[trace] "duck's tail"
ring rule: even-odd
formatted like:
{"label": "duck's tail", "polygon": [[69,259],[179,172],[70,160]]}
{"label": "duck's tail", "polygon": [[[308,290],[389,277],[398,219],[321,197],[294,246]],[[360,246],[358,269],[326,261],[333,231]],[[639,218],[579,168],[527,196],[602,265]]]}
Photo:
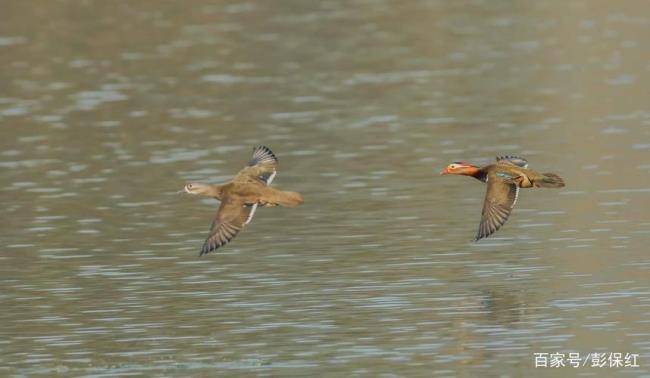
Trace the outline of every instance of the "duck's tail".
{"label": "duck's tail", "polygon": [[282,191],[280,197],[280,201],[278,202],[281,206],[292,207],[296,207],[304,203],[304,199],[302,195],[298,192],[294,192]]}
{"label": "duck's tail", "polygon": [[548,188],[561,188],[565,186],[563,179],[559,175],[552,173],[543,173],[540,177],[535,179],[533,183],[535,187]]}

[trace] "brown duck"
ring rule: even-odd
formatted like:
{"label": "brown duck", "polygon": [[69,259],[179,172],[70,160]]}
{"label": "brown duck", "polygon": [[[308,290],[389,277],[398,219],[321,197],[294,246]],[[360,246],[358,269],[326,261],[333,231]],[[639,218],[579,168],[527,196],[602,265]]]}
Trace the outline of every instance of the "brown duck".
{"label": "brown duck", "polygon": [[453,174],[470,176],[488,184],[482,212],[482,216],[475,240],[487,237],[497,231],[507,220],[517,200],[520,188],[540,187],[545,188],[560,188],[565,186],[564,181],[555,173],[538,173],[529,169],[527,160],[520,157],[510,156],[496,157],[496,163],[480,168],[464,162],[455,162],[447,166],[440,174],[442,175]]}
{"label": "brown duck", "polygon": [[303,198],[299,193],[275,190],[269,186],[276,175],[278,160],[271,150],[265,146],[254,147],[252,158],[244,168],[230,181],[221,185],[213,185],[198,183],[190,183],[184,186],[184,192],[211,197],[221,201],[220,206],[210,228],[210,232],[201,250],[200,255],[206,254],[226,244],[236,236],[246,224],[250,223],[258,206],[278,206],[295,207],[303,203]]}

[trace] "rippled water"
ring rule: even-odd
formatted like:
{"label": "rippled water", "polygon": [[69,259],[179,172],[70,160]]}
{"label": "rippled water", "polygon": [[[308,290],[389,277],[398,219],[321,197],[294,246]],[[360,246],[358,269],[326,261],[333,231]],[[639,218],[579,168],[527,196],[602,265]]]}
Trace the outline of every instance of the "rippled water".
{"label": "rippled water", "polygon": [[[197,4],[85,2],[5,3],[0,14],[0,185],[2,193],[0,275],[0,375],[19,376],[161,376],[260,375],[409,376],[650,375],[650,259],[646,250],[650,239],[650,112],[647,105],[649,4],[587,1],[523,3],[472,1],[213,2]],[[188,181],[221,182],[235,173],[247,160],[253,144],[268,144],[281,159],[275,187],[302,192],[307,200],[302,207],[261,209],[247,229],[219,253],[197,257],[217,202],[175,194]],[[449,162],[461,159],[484,165],[501,154],[522,154],[535,169],[560,173],[569,184],[562,190],[524,190],[509,221],[493,238],[473,243],[485,187],[472,179],[436,175]],[[640,368],[534,368],[535,352],[638,353]]]}

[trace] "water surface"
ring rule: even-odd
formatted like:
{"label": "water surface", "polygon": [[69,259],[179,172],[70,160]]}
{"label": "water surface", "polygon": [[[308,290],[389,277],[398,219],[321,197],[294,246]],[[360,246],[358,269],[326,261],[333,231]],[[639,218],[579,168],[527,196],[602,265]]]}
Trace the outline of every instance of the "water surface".
{"label": "water surface", "polygon": [[[650,112],[647,105],[649,4],[550,0],[544,3],[409,1],[246,2],[214,1],[200,4],[101,2],[4,3],[0,17],[0,224],[0,306],[0,376],[211,376],[215,374],[278,376],[528,376],[533,375],[638,376],[650,374],[650,291],[647,246],[650,241]],[[217,202],[174,194],[188,181],[221,182],[241,168],[255,144],[268,144],[280,158],[280,170],[273,186],[303,192],[307,202],[298,209],[261,209],[246,230],[218,253],[197,257]],[[492,238],[474,244],[485,186],[472,179],[436,175],[449,162],[462,159],[483,165],[502,154],[524,155],[536,170],[561,174],[569,185],[562,190],[524,190],[508,223]],[[535,352],[639,353],[640,368],[534,369]]]}

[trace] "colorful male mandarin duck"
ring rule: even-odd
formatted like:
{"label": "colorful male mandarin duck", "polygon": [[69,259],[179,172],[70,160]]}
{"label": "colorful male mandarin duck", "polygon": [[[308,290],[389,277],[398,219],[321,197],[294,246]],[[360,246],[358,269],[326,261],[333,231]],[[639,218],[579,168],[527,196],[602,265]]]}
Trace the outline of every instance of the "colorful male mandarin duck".
{"label": "colorful male mandarin duck", "polygon": [[201,250],[200,255],[206,254],[228,243],[251,221],[258,206],[278,206],[295,207],[303,203],[303,196],[296,192],[279,191],[269,186],[276,175],[278,160],[271,150],[265,146],[254,147],[252,158],[244,168],[230,181],[221,185],[213,185],[198,183],[190,183],[184,186],[184,192],[211,197],[221,201],[220,206],[210,228],[210,232]]}
{"label": "colorful male mandarin duck", "polygon": [[487,237],[497,231],[507,220],[517,200],[520,188],[540,187],[545,188],[560,188],[565,186],[564,181],[555,173],[538,173],[529,169],[527,160],[520,157],[510,156],[496,157],[496,163],[480,168],[464,162],[455,162],[447,166],[440,174],[444,175],[451,174],[471,176],[488,184],[482,212],[482,216],[475,240]]}

